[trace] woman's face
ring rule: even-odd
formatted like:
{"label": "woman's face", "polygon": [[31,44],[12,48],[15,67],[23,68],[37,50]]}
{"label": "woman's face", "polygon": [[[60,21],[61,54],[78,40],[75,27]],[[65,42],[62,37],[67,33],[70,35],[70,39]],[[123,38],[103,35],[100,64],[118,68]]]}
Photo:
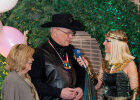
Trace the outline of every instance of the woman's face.
{"label": "woman's face", "polygon": [[105,47],[105,53],[110,53],[111,51],[111,38],[107,37],[106,38],[103,44]]}
{"label": "woman's face", "polygon": [[35,60],[33,58],[29,58],[28,62],[26,64],[26,68],[23,70],[25,74],[30,70],[31,70],[32,62]]}

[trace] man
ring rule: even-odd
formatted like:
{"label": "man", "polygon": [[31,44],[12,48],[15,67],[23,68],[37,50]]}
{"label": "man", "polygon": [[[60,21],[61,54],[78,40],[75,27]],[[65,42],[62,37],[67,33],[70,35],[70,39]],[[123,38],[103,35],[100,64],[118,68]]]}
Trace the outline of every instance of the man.
{"label": "man", "polygon": [[72,37],[75,33],[75,31],[79,31],[83,29],[83,27],[81,23],[73,19],[72,15],[63,13],[61,14],[56,14],[52,16],[52,22],[49,22],[42,25],[42,27],[51,27],[50,32],[51,32],[51,36],[49,40],[39,48],[38,47],[35,51],[34,58],[33,66],[32,64],[32,69],[29,73],[34,84],[38,92],[39,96],[41,100],[71,100],[71,99],[75,100],[79,100],[83,96],[83,92],[85,77],[85,72],[83,68],[79,66],[79,65],[73,56],[73,51],[74,47],[70,44]]}

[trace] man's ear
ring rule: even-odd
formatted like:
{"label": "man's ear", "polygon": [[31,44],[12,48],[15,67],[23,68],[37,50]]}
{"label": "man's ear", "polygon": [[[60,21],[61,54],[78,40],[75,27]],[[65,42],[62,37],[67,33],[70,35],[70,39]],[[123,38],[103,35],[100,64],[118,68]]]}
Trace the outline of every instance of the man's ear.
{"label": "man's ear", "polygon": [[58,33],[56,28],[54,28],[50,31],[52,31],[51,34],[52,37],[57,37],[57,35]]}
{"label": "man's ear", "polygon": [[58,33],[57,31],[58,31],[55,27],[54,29],[54,34],[56,38]]}

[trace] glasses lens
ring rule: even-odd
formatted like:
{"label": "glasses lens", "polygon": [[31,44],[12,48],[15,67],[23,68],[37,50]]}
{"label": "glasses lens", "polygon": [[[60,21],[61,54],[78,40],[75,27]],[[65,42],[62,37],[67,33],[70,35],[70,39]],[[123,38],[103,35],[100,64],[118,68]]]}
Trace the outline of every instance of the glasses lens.
{"label": "glasses lens", "polygon": [[68,34],[72,34],[75,35],[76,33],[76,31],[68,32],[66,32],[60,29],[57,29],[64,33]]}

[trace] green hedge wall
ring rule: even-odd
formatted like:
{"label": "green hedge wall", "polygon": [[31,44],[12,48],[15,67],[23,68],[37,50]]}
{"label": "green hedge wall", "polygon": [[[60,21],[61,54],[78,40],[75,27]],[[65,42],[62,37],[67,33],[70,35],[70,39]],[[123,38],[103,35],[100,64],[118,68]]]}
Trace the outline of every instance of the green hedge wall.
{"label": "green hedge wall", "polygon": [[[102,44],[104,40],[104,34],[111,30],[119,29],[125,31],[127,35],[129,40],[128,42],[131,52],[132,55],[136,57],[136,63],[140,62],[140,28],[139,30],[140,25],[139,21],[140,15],[138,9],[137,11],[137,6],[128,0],[19,0],[15,8],[8,12],[4,13],[1,19],[4,25],[10,26],[14,27],[18,29],[22,32],[25,30],[29,30],[28,38],[29,36],[28,44],[32,47],[37,47],[41,44],[46,41],[50,35],[48,29],[44,29],[40,27],[40,25],[46,22],[51,20],[51,16],[54,14],[63,12],[67,13],[71,13],[74,17],[76,19],[81,21],[85,26],[85,31],[86,31],[93,37],[97,39],[100,45],[100,47],[102,51],[102,55],[104,55],[104,48]],[[4,69],[5,63],[5,58],[1,56],[0,57],[0,90],[1,88],[2,82],[6,73]]]}

